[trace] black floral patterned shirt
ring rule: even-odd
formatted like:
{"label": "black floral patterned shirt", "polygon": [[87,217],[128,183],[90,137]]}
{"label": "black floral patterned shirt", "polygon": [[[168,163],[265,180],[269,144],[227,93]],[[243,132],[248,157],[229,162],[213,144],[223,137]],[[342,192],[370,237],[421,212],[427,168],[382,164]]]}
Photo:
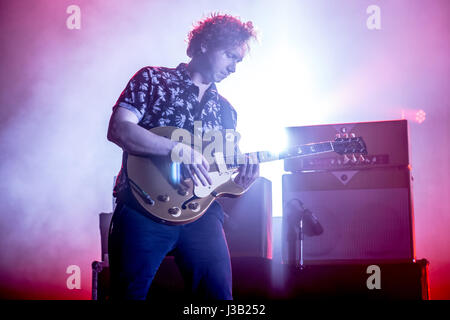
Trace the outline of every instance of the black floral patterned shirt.
{"label": "black floral patterned shirt", "polygon": [[[173,126],[185,129],[193,133],[194,127],[194,121],[201,121],[203,132],[213,130],[236,129],[237,116],[236,112],[229,102],[219,94],[214,83],[205,91],[201,101],[197,99],[199,91],[198,87],[191,80],[186,69],[186,64],[182,63],[176,68],[154,67],[144,67],[135,74],[128,83],[113,108],[123,107],[133,112],[139,119],[138,125],[147,129],[163,126]],[[126,178],[126,163],[127,153],[124,152],[121,170],[117,178],[114,190],[114,196],[127,188],[128,184]]]}

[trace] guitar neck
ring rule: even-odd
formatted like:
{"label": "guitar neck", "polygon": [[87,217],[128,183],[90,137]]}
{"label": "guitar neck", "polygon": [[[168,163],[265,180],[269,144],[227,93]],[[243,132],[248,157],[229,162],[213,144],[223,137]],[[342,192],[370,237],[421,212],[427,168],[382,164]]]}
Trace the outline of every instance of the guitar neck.
{"label": "guitar neck", "polygon": [[237,168],[240,164],[244,163],[244,158],[247,157],[251,157],[251,158],[255,155],[258,163],[271,162],[269,161],[281,160],[312,155],[333,152],[335,151],[334,146],[332,141],[328,141],[324,142],[307,144],[290,148],[287,150],[279,153],[275,153],[267,151],[261,151],[250,153],[240,154],[236,156],[232,157],[226,157],[225,160],[228,169]]}

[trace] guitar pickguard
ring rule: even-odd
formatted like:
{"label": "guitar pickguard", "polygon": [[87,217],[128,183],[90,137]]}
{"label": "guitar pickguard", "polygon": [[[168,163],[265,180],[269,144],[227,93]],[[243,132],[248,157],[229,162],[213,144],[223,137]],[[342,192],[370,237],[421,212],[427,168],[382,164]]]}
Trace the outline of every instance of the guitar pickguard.
{"label": "guitar pickguard", "polygon": [[209,175],[211,177],[212,183],[211,185],[205,186],[201,185],[197,186],[194,187],[194,194],[199,198],[203,198],[209,196],[215,189],[224,184],[228,182],[231,178],[234,172],[234,170],[229,170],[221,173],[217,172],[210,172]]}

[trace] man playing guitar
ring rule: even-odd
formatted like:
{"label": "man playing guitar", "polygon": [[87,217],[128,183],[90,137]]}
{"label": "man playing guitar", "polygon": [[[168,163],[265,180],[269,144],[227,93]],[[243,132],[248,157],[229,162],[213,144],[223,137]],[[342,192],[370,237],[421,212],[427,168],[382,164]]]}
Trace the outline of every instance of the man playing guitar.
{"label": "man playing guitar", "polygon": [[[249,41],[256,36],[251,22],[244,23],[232,16],[215,14],[203,20],[190,32],[187,54],[191,59],[188,64],[180,64],[177,68],[145,67],[138,71],[129,82],[114,106],[108,129],[108,139],[123,149],[123,163],[114,189],[117,205],[113,216],[109,241],[109,254],[111,278],[111,298],[116,299],[146,299],[152,281],[163,259],[169,252],[173,252],[177,264],[185,281],[186,288],[197,298],[232,300],[232,286],[230,257],[222,226],[224,215],[219,203],[214,202],[202,216],[193,222],[181,225],[169,225],[154,220],[143,210],[132,194],[127,172],[127,159],[129,155],[146,157],[151,156],[170,157],[174,148],[182,149],[183,160],[182,165],[183,179],[197,186],[211,184],[211,178],[208,173],[209,164],[204,155],[187,145],[153,133],[148,129],[170,126],[182,128],[194,134],[194,121],[201,121],[203,133],[214,130],[236,129],[236,110],[218,93],[215,83],[221,81],[235,71],[237,64],[243,59],[249,48]],[[249,160],[239,166],[239,172],[233,181],[245,189],[259,176],[259,165]]]}

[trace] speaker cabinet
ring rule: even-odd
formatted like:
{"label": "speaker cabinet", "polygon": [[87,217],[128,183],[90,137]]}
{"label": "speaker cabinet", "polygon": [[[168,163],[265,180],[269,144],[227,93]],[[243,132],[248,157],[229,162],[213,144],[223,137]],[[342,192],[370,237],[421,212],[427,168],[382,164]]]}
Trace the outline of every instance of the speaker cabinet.
{"label": "speaker cabinet", "polygon": [[220,203],[225,213],[224,229],[231,257],[250,257],[271,258],[272,254],[271,238],[272,198],[272,186],[270,181],[260,176],[245,194],[236,198],[219,198],[218,202]]}
{"label": "speaker cabinet", "polygon": [[305,209],[311,210],[323,229],[323,233],[317,236],[311,236],[305,235],[303,239],[303,258],[305,264],[373,261],[378,262],[410,262],[414,261],[413,219],[410,186],[410,172],[407,167],[364,170],[302,173],[287,174],[283,176],[283,201],[284,207],[282,223],[282,258],[284,263],[293,263],[298,260],[300,250],[299,241],[291,238],[294,231],[298,235],[299,229],[297,224],[292,222],[292,211],[287,204],[293,201],[301,200]]}

